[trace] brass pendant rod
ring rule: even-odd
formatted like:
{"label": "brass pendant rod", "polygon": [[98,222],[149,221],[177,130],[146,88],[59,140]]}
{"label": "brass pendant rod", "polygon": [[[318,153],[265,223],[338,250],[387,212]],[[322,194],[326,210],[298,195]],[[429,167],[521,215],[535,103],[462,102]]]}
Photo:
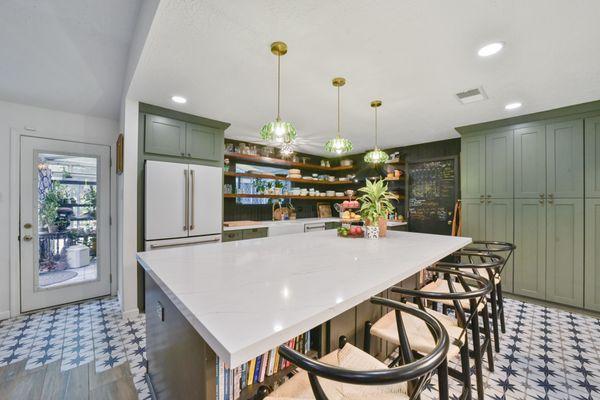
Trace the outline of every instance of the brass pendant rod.
{"label": "brass pendant rod", "polygon": [[378,124],[377,111],[377,107],[375,107],[375,147],[377,150],[378,146]]}
{"label": "brass pendant rod", "polygon": [[337,89],[337,98],[338,96],[337,103],[337,131],[339,137],[340,131],[340,86],[338,86]]}
{"label": "brass pendant rod", "polygon": [[278,75],[277,82],[277,120],[280,120],[280,62],[281,56],[277,54],[277,77]]}

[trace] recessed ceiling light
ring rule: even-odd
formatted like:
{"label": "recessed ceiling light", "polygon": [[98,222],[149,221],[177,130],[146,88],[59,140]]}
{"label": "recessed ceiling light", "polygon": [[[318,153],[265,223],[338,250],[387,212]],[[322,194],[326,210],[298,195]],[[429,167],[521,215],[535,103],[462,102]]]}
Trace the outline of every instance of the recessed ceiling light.
{"label": "recessed ceiling light", "polygon": [[176,103],[183,104],[187,102],[187,99],[181,96],[173,96],[172,95],[171,100]]}
{"label": "recessed ceiling light", "polygon": [[505,104],[505,109],[508,110],[513,110],[521,107],[522,105],[522,103],[520,102],[512,102],[514,103],[510,103],[506,105]]}
{"label": "recessed ceiling light", "polygon": [[479,49],[478,54],[481,57],[487,57],[497,53],[504,47],[504,43],[502,42],[493,42],[495,43],[491,43],[484,46]]}

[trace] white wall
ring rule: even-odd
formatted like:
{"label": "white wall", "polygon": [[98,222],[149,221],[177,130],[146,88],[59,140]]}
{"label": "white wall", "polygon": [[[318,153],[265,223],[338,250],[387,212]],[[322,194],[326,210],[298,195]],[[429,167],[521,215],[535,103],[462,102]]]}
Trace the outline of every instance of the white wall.
{"label": "white wall", "polygon": [[[10,300],[11,296],[10,285],[11,280],[9,251],[10,247],[9,213],[10,203],[10,159],[15,156],[10,154],[11,144],[11,129],[32,135],[38,135],[43,136],[50,135],[56,138],[67,139],[89,143],[111,145],[114,153],[114,146],[119,127],[118,122],[114,120],[93,117],[0,101],[0,264],[0,319],[8,318],[11,307]],[[116,263],[116,246],[112,245],[112,261]],[[113,229],[113,244],[115,244],[116,229]],[[115,204],[115,195],[111,202]],[[113,188],[115,181],[113,176]]]}
{"label": "white wall", "polygon": [[124,317],[133,317],[138,313],[137,300],[137,263],[135,258],[137,250],[137,192],[138,156],[138,128],[139,102],[125,98],[119,124],[125,138],[124,145],[124,173],[117,178],[118,207],[118,222],[118,237],[117,241],[121,244],[118,250],[118,277],[119,297]]}

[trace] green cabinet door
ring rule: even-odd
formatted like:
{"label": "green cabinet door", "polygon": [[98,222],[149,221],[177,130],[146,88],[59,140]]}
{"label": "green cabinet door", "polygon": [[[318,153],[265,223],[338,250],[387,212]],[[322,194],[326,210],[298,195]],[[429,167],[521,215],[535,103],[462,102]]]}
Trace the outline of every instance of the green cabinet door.
{"label": "green cabinet door", "polygon": [[548,201],[547,210],[547,233],[546,300],[578,307],[583,307],[584,251],[584,232],[583,199],[557,199]]}
{"label": "green cabinet door", "polygon": [[462,199],[462,236],[470,237],[474,240],[485,240],[485,222],[486,218],[485,209],[485,201],[482,199]]}
{"label": "green cabinet door", "polygon": [[[486,240],[491,241],[503,241],[513,243],[513,232],[514,208],[512,199],[491,199],[486,201],[485,214],[485,232]],[[507,263],[502,273],[502,280],[503,290],[509,292],[513,292],[513,271],[514,253]],[[502,254],[506,258],[509,254]]]}
{"label": "green cabinet door", "polygon": [[585,197],[591,197],[600,198],[600,117],[595,118],[589,118],[584,121],[585,125]]}
{"label": "green cabinet door", "polygon": [[514,197],[523,199],[526,198],[537,198],[544,197],[546,193],[546,143],[545,126],[535,126],[524,128],[516,129],[514,135]]}
{"label": "green cabinet door", "polygon": [[461,140],[461,194],[463,199],[470,199],[479,198],[485,195],[485,136],[481,135],[480,136],[466,137]]}
{"label": "green cabinet door", "polygon": [[146,114],[145,119],[145,152],[163,155],[176,156],[183,156],[185,151],[185,123],[183,122],[164,117]]}
{"label": "green cabinet door", "polygon": [[584,149],[583,138],[583,120],[570,121],[546,125],[547,173],[547,192],[548,198],[582,198],[584,189],[583,158]]}
{"label": "green cabinet door", "polygon": [[222,130],[209,127],[191,124],[187,123],[186,126],[186,136],[185,138],[186,156],[191,158],[216,161],[223,159],[223,147],[224,135]]}
{"label": "green cabinet door", "polygon": [[509,199],[513,197],[513,133],[513,129],[497,132],[486,135],[486,148],[485,161],[486,165],[485,172],[486,179],[485,184],[487,198],[505,198]]}
{"label": "green cabinet door", "polygon": [[516,249],[514,256],[514,278],[513,289],[515,294],[541,299],[545,299],[546,277],[546,208],[544,200],[532,199],[514,199],[514,230]]}
{"label": "green cabinet door", "polygon": [[584,307],[589,310],[600,311],[600,198],[585,200],[585,212],[586,216],[585,223],[585,298]]}

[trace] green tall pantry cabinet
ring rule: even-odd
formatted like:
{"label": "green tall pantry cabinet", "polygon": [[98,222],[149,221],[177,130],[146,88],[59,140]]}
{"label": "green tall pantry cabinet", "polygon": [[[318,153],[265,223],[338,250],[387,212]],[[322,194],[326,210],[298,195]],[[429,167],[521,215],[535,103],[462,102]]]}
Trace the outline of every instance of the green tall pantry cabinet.
{"label": "green tall pantry cabinet", "polygon": [[[475,240],[492,240],[513,242],[513,131],[509,129],[487,131],[480,135],[464,138],[462,143],[461,156],[461,185],[463,228],[463,235],[471,237]],[[510,293],[513,289],[513,262],[512,257],[503,272],[503,288]]]}
{"label": "green tall pantry cabinet", "polygon": [[[577,117],[569,119],[568,115],[543,113],[547,118],[532,115],[469,127],[457,128],[462,135],[461,174],[466,173],[461,182],[463,209],[463,234],[475,238],[513,241],[518,246],[514,256],[513,293],[521,295],[600,311],[600,249],[600,221],[600,102],[596,102],[594,111],[581,114],[568,110]],[[507,167],[509,161],[514,168]]]}

